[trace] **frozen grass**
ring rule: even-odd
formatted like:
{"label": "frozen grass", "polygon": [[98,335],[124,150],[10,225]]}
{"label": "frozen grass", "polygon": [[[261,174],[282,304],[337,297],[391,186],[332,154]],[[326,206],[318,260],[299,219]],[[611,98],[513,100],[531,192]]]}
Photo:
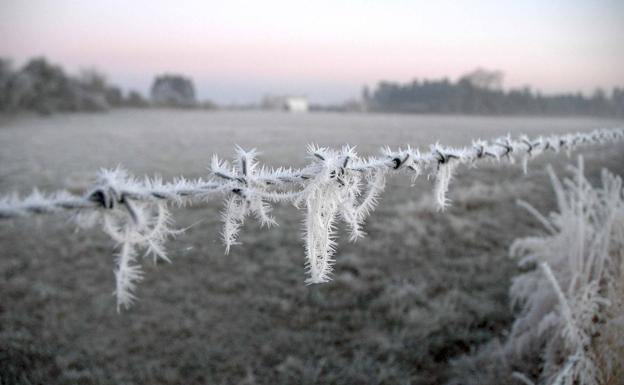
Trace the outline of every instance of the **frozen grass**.
{"label": "frozen grass", "polygon": [[[593,186],[585,176],[583,157],[579,157],[578,166],[571,169],[573,177],[562,181],[548,168],[557,201],[557,210],[546,217],[528,203],[520,202],[536,219],[546,231],[546,235],[526,237],[516,240],[511,247],[512,256],[518,257],[520,267],[526,271],[513,278],[510,290],[511,301],[519,310],[504,344],[495,339],[475,354],[463,357],[454,363],[458,376],[452,383],[494,383],[514,381],[519,383],[552,385],[574,385],[621,384],[624,379],[624,194],[621,178],[605,170],[601,172],[600,183]],[[480,373],[473,369],[480,368]]]}
{"label": "frozen grass", "polygon": [[[348,244],[349,233],[337,231],[340,241],[333,281],[320,287],[302,286],[304,257],[300,237],[300,215],[291,207],[276,207],[274,214],[281,221],[278,231],[266,231],[252,221],[239,239],[244,243],[225,256],[218,236],[220,203],[208,204],[204,207],[175,209],[181,228],[200,222],[170,243],[169,254],[177,263],[147,265],[145,279],[136,294],[142,299],[131,311],[118,316],[111,293],[111,241],[97,231],[71,232],[62,216],[0,224],[0,372],[5,383],[88,384],[265,384],[286,383],[437,384],[451,380],[449,361],[475,351],[510,328],[513,319],[508,296],[511,277],[519,273],[515,263],[505,256],[514,238],[541,233],[531,216],[515,204],[516,198],[532,202],[541,213],[556,208],[544,166],[552,162],[558,175],[569,159],[549,156],[530,164],[527,177],[519,166],[474,169],[456,178],[451,194],[453,203],[445,213],[435,211],[429,182],[420,179],[413,188],[389,179],[383,198],[366,228],[367,238]],[[202,177],[214,151],[226,156],[234,145],[275,149],[275,165],[301,159],[299,151],[309,141],[324,145],[357,144],[359,153],[378,151],[377,144],[432,143],[436,141],[463,146],[476,136],[491,138],[508,132],[535,135],[622,125],[618,122],[563,119],[502,119],[336,115],[211,114],[194,112],[122,111],[115,114],[58,116],[48,120],[29,117],[7,122],[0,128],[0,193],[9,192],[13,186],[25,192],[34,184],[52,190],[69,183],[80,189],[95,169],[121,164],[141,174],[162,170],[165,178],[181,174]],[[593,181],[604,166],[621,175],[624,156],[621,146],[608,146],[586,154],[586,175]]]}
{"label": "frozen grass", "polygon": [[534,237],[517,240],[512,246],[512,254],[522,257],[521,265],[537,265],[538,269],[523,274],[514,279],[511,289],[512,300],[523,309],[514,323],[507,345],[516,355],[525,356],[541,352],[543,369],[538,382],[546,384],[612,384],[624,377],[624,339],[622,335],[624,316],[624,198],[621,179],[604,170],[601,175],[601,186],[592,187],[585,177],[583,161],[580,157],[578,166],[572,170],[574,178],[561,181],[550,171],[559,209],[548,218],[535,214],[551,233],[543,237]]}

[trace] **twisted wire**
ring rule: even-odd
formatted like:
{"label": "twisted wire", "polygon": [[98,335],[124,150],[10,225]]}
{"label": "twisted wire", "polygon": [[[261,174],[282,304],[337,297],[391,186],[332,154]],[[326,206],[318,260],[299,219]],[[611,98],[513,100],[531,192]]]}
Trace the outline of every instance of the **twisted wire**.
{"label": "twisted wire", "polygon": [[221,215],[223,223],[222,237],[226,254],[232,245],[239,244],[238,235],[247,216],[253,215],[266,227],[277,223],[271,215],[271,203],[288,202],[305,206],[304,230],[307,279],[308,284],[327,282],[331,277],[336,244],[334,240],[336,223],[340,219],[349,227],[352,241],[363,236],[362,227],[366,218],[374,208],[384,187],[385,175],[402,173],[414,179],[424,173],[435,177],[434,197],[439,209],[448,206],[446,195],[453,172],[460,164],[473,165],[480,162],[521,160],[525,173],[529,158],[548,152],[570,151],[582,146],[623,141],[624,129],[604,129],[587,132],[529,139],[525,136],[513,139],[509,136],[490,141],[474,140],[471,146],[460,148],[447,147],[436,143],[423,152],[410,147],[397,149],[383,148],[383,156],[363,158],[357,155],[353,147],[345,146],[338,150],[312,146],[307,147],[311,162],[302,169],[285,168],[269,169],[258,164],[255,150],[247,151],[237,146],[235,158],[231,164],[213,156],[209,178],[192,180],[181,177],[166,183],[159,178],[136,179],[120,169],[100,171],[92,188],[83,195],[73,195],[66,191],[45,195],[36,190],[28,196],[20,198],[16,194],[0,198],[0,220],[66,211],[73,212],[79,226],[99,224],[118,246],[115,271],[117,307],[129,307],[135,299],[136,284],[143,278],[138,251],[145,250],[144,256],[170,261],[164,246],[165,240],[181,231],[173,229],[168,205],[185,205],[210,200],[216,194],[226,195],[225,207]]}
{"label": "twisted wire", "polygon": [[[122,206],[132,211],[129,201],[160,201],[170,203],[191,203],[198,199],[204,200],[214,193],[226,193],[243,194],[243,189],[248,186],[247,169],[238,176],[218,166],[219,161],[217,157],[210,180],[179,178],[166,184],[157,179],[134,180],[130,183],[125,183],[117,178],[99,177],[94,186],[84,195],[73,195],[65,191],[45,195],[36,190],[29,196],[20,198],[16,195],[0,197],[0,219],[6,219],[67,211],[99,209],[112,209]],[[342,156],[342,164],[333,171],[333,177],[340,183],[341,179],[339,174],[349,170],[361,172],[380,170],[390,172],[409,171],[416,177],[426,170],[432,168],[434,173],[442,166],[449,164],[474,164],[478,162],[522,157],[524,161],[543,153],[550,152],[570,151],[582,146],[622,141],[624,137],[624,128],[595,130],[591,132],[537,137],[533,139],[523,136],[513,139],[509,136],[489,142],[480,140],[473,141],[471,146],[460,148],[449,147],[438,144],[431,145],[429,151],[422,152],[411,148],[392,150],[386,147],[383,151],[384,155],[379,157],[362,158],[351,155]],[[267,195],[280,194],[291,198],[304,189],[307,181],[314,179],[321,170],[313,164],[300,169],[284,168],[273,169],[261,168],[254,179],[254,183],[262,183]],[[309,152],[321,162],[326,160],[323,154],[327,149],[310,147]],[[296,191],[282,192],[289,185],[299,185],[300,189]]]}

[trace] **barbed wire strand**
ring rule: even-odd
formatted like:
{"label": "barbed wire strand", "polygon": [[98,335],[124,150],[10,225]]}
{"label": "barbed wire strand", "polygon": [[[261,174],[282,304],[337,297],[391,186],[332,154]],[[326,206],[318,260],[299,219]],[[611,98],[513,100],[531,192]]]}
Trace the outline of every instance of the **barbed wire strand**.
{"label": "barbed wire strand", "polygon": [[424,174],[435,177],[434,197],[439,210],[450,204],[446,196],[450,181],[457,166],[496,161],[521,161],[525,173],[529,159],[548,152],[570,151],[583,146],[624,141],[624,128],[595,130],[591,132],[537,137],[533,139],[523,136],[513,139],[510,135],[491,141],[475,140],[470,147],[455,148],[433,143],[426,152],[410,148],[382,148],[382,157],[359,157],[354,147],[344,146],[339,150],[311,145],[307,150],[311,162],[300,170],[291,167],[269,168],[258,164],[256,149],[248,151],[237,146],[233,163],[227,162],[213,155],[209,179],[187,179],[182,176],[166,183],[160,178],[136,179],[120,168],[100,171],[92,188],[83,195],[74,195],[64,190],[46,195],[35,189],[29,196],[20,197],[16,194],[0,197],[0,220],[66,211],[74,213],[77,224],[81,226],[101,225],[103,229],[119,246],[116,271],[117,285],[116,290],[118,310],[121,306],[128,307],[135,299],[133,292],[137,281],[141,280],[142,272],[137,264],[137,249],[145,249],[146,254],[169,261],[164,248],[165,239],[180,232],[171,228],[172,221],[168,208],[171,204],[181,206],[209,200],[218,195],[225,195],[225,207],[222,213],[223,227],[222,236],[227,253],[231,246],[238,244],[237,236],[247,215],[253,215],[267,228],[277,222],[270,214],[272,203],[287,202],[306,207],[305,232],[307,283],[327,282],[331,277],[334,248],[334,228],[339,218],[350,228],[352,241],[363,236],[362,225],[369,213],[373,210],[384,187],[386,175],[403,174],[415,179]]}

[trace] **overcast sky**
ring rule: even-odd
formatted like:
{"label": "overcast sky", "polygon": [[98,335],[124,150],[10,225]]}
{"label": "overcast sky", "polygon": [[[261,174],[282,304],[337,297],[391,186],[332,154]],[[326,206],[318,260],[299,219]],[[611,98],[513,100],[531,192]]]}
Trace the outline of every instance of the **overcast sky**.
{"label": "overcast sky", "polygon": [[547,93],[566,91],[592,92],[597,86],[607,88],[624,83],[624,0],[555,1],[538,0],[518,1],[418,1],[388,0],[348,1],[333,0],[297,1],[211,1],[109,0],[105,1],[35,0],[0,0],[0,56],[12,58],[17,66],[32,56],[43,55],[73,71],[94,67],[107,74],[113,83],[146,92],[154,75],[165,72],[179,72],[192,77],[201,98],[210,98],[219,102],[242,102],[255,100],[267,92],[305,94],[315,101],[331,102],[357,96],[364,84],[374,85],[380,79],[407,81],[416,78],[456,77],[478,66],[505,71],[505,87],[530,85]]}

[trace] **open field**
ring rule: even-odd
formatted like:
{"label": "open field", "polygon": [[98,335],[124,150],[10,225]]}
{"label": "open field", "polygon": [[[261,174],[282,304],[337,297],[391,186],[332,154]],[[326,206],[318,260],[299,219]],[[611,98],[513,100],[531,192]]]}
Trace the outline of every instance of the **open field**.
{"label": "open field", "polygon": [[[79,231],[62,215],[0,223],[0,383],[49,384],[439,384],[469,375],[452,362],[492,339],[503,336],[514,316],[506,298],[510,279],[518,270],[506,251],[514,238],[540,233],[539,224],[513,202],[524,198],[542,211],[552,210],[554,201],[544,166],[551,163],[560,175],[573,160],[563,154],[543,156],[529,163],[529,175],[523,175],[520,165],[494,164],[459,172],[450,189],[451,209],[437,213],[432,202],[432,183],[424,175],[412,186],[397,179],[390,179],[380,204],[367,223],[368,236],[354,244],[343,234],[339,237],[334,281],[320,286],[305,286],[301,215],[294,207],[279,207],[274,211],[280,227],[266,231],[249,220],[241,236],[242,243],[226,256],[219,240],[221,202],[174,210],[177,226],[191,228],[167,244],[173,264],[145,264],[146,278],[138,287],[139,302],[131,309],[118,315],[115,309],[112,242],[98,230]],[[387,115],[283,114],[279,113],[124,110],[105,114],[58,115],[47,118],[23,116],[0,119],[0,194],[29,191],[34,185],[46,191],[67,187],[77,192],[85,188],[98,168],[123,165],[136,175],[205,176],[212,153],[228,158],[235,144],[258,148],[267,165],[304,165],[306,143],[324,145],[355,144],[361,154],[377,154],[380,145],[425,147],[437,141],[450,145],[468,145],[472,139],[524,134],[531,136],[624,126],[622,121],[575,118],[499,118]],[[624,176],[624,149],[621,144],[583,149],[588,177],[595,179],[602,166]]]}

